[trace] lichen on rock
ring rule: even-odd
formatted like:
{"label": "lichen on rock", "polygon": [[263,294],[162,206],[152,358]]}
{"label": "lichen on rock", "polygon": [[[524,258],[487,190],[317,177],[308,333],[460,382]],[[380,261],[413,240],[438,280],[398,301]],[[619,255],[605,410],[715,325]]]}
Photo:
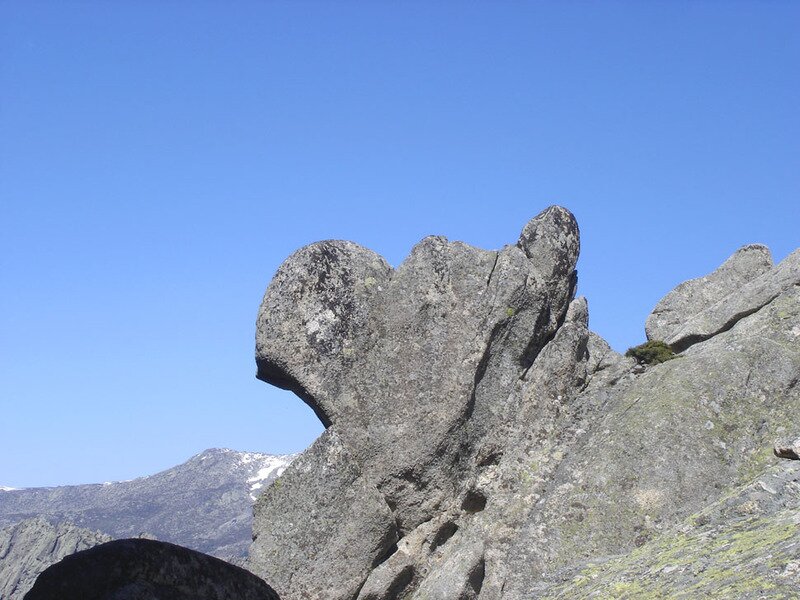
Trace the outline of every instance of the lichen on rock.
{"label": "lichen on rock", "polygon": [[[561,207],[550,207],[526,224],[516,244],[491,252],[437,237],[424,238],[394,271],[373,252],[346,242],[323,242],[302,249],[285,261],[267,290],[258,316],[257,359],[259,378],[296,391],[318,414],[328,430],[257,505],[250,569],[272,582],[282,598],[357,598],[374,600],[396,598],[545,598],[572,585],[578,598],[587,590],[643,598],[654,589],[637,569],[647,569],[646,547],[658,555],[687,519],[736,494],[774,466],[773,441],[799,430],[800,326],[800,267],[797,252],[773,268],[766,247],[746,246],[708,278],[685,284],[668,295],[648,322],[648,333],[679,344],[683,358],[639,369],[589,329],[588,303],[576,297],[579,232],[573,215]],[[730,535],[756,538],[781,527],[778,511],[730,524]],[[624,575],[599,587],[584,585],[590,561],[611,565]],[[762,589],[753,582],[695,588],[699,591]],[[696,535],[697,550],[685,556],[702,555],[707,540]]]}

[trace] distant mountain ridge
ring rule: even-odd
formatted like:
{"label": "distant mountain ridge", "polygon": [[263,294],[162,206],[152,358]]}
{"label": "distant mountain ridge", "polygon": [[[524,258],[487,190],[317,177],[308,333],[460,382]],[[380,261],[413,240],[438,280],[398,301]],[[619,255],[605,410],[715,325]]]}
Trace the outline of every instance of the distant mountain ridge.
{"label": "distant mountain ridge", "polygon": [[52,523],[70,522],[80,527],[100,531],[114,538],[135,537],[144,534],[239,563],[247,554],[252,531],[252,504],[260,492],[280,475],[296,455],[274,455],[214,448],[197,454],[184,463],[156,474],[128,481],[44,488],[0,489],[0,528],[34,517],[41,517]]}

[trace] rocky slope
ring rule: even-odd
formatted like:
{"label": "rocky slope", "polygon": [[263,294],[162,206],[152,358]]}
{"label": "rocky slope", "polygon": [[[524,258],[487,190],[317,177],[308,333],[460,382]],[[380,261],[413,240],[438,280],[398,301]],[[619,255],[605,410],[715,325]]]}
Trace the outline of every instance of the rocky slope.
{"label": "rocky slope", "polygon": [[7,600],[21,600],[26,592],[30,589],[36,578],[43,570],[67,556],[110,540],[110,536],[68,524],[52,525],[41,517],[30,519],[0,529],[0,598]]}
{"label": "rocky slope", "polygon": [[128,538],[146,534],[222,558],[241,561],[246,555],[251,539],[252,505],[257,495],[281,473],[294,457],[241,452],[223,449],[211,449],[193,457],[183,464],[154,475],[124,482],[44,488],[32,488],[0,492],[0,526],[11,524],[33,517],[43,517],[52,523],[69,522],[83,528],[99,530],[113,538]]}
{"label": "rocky slope", "polygon": [[678,287],[657,306],[646,327],[649,337],[669,342],[681,353],[677,359],[647,368],[619,355],[588,328],[588,303],[575,295],[579,233],[574,217],[564,208],[551,207],[527,224],[516,243],[493,253],[434,236],[421,241],[395,271],[375,253],[348,242],[325,241],[300,249],[283,264],[267,290],[258,318],[256,353],[259,378],[295,392],[316,411],[327,431],[257,500],[249,568],[269,582],[283,599],[501,598],[666,597],[797,598],[800,544],[797,462],[778,459],[771,449],[779,438],[800,438],[800,250],[775,266],[764,246],[743,247],[716,272]]}

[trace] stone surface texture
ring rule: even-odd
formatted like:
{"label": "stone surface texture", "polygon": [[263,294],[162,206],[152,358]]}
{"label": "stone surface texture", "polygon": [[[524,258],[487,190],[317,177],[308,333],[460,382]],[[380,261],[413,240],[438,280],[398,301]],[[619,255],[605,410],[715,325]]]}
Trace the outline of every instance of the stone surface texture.
{"label": "stone surface texture", "polygon": [[[271,487],[260,497],[255,509],[256,519],[251,561],[262,566],[259,574],[278,590],[291,589],[301,597],[316,594],[327,597],[343,596],[353,597],[372,567],[398,539],[392,514],[382,495],[363,475],[358,464],[352,457],[334,430],[329,429],[298,459],[296,467],[281,478],[278,486]],[[288,518],[264,519],[262,515],[285,514]],[[340,563],[361,566],[360,570],[342,569]],[[305,527],[310,516],[312,528]]]}
{"label": "stone surface texture", "polygon": [[33,587],[25,596],[25,600],[269,600],[279,600],[278,595],[263,581],[244,569],[221,560],[177,545],[145,539],[126,539],[111,541],[71,555],[45,570],[37,579]]}
{"label": "stone surface texture", "polygon": [[516,244],[491,252],[437,237],[424,238],[394,271],[376,254],[347,242],[323,242],[301,249],[284,262],[266,292],[258,318],[256,361],[260,379],[296,391],[328,427],[325,433],[257,502],[249,568],[270,582],[283,599],[458,599],[715,597],[720,598],[797,598],[800,569],[797,478],[800,461],[780,459],[772,449],[800,436],[800,251],[773,267],[767,248],[747,245],[710,276],[681,285],[661,302],[648,323],[648,334],[678,345],[679,358],[646,368],[617,353],[589,327],[588,303],[576,295],[579,237],[577,224],[568,210],[552,206],[526,224]]}
{"label": "stone surface texture", "polygon": [[[711,286],[707,284],[698,284],[698,288],[710,287],[716,291],[719,298],[713,301],[714,297],[698,312],[690,310],[676,318],[674,327],[662,332],[666,334],[664,341],[672,346],[674,350],[681,351],[698,342],[703,341],[734,326],[742,318],[754,313],[774,300],[788,288],[800,284],[800,249],[796,250],[777,265],[748,280],[745,275],[749,276],[758,272],[764,265],[753,268],[753,259],[747,261],[736,257],[756,252],[746,250],[752,246],[741,249],[719,269],[735,274],[732,278],[740,284],[736,286]],[[724,265],[735,265],[743,263],[750,264],[750,268],[739,271]],[[668,296],[658,304],[653,314],[664,304],[669,305]],[[721,293],[726,288],[735,289],[733,293]],[[691,308],[702,307],[703,302]],[[763,254],[765,264],[767,250]],[[712,280],[713,274],[707,279]]]}
{"label": "stone surface texture", "polygon": [[645,327],[647,338],[672,343],[677,342],[676,336],[689,320],[731,294],[737,292],[739,288],[771,269],[773,265],[772,257],[769,249],[762,245],[752,244],[739,249],[712,273],[706,276],[686,281],[667,294],[656,306],[646,320]]}

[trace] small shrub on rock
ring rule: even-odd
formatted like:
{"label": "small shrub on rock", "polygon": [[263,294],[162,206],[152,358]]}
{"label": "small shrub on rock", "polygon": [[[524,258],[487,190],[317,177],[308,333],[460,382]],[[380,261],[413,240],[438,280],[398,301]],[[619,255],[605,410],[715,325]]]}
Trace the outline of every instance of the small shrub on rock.
{"label": "small shrub on rock", "polygon": [[656,340],[652,340],[643,344],[630,348],[626,351],[625,356],[632,357],[641,364],[657,364],[665,362],[676,357],[675,353],[669,345],[662,341]]}

